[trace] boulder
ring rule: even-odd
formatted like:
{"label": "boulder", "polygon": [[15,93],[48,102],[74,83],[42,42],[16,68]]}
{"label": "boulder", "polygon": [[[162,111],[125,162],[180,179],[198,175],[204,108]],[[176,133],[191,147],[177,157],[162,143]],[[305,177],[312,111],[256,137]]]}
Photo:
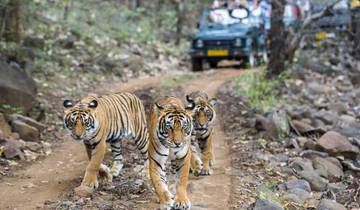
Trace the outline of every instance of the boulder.
{"label": "boulder", "polygon": [[317,141],[318,146],[323,150],[335,156],[340,155],[354,160],[359,153],[359,148],[351,144],[346,137],[338,133],[333,131],[329,131],[319,138]]}
{"label": "boulder", "polygon": [[11,115],[12,122],[13,121],[18,120],[23,122],[33,127],[34,127],[40,131],[40,132],[44,130],[45,128],[46,130],[46,125],[43,124],[33,119],[32,118],[17,114],[15,114]]}
{"label": "boulder", "polygon": [[5,158],[11,159],[12,158],[19,158],[23,160],[24,159],[24,155],[20,149],[21,148],[21,144],[18,141],[14,140],[7,140],[7,141],[4,146],[4,150],[3,154]]}
{"label": "boulder", "polygon": [[322,191],[326,190],[327,186],[329,182],[328,180],[322,177],[314,170],[303,170],[305,171],[300,171],[298,172],[299,176],[308,181],[312,190],[317,191]]}
{"label": "boulder", "polygon": [[254,210],[283,210],[283,208],[277,204],[274,203],[264,199],[258,199],[255,204]]}
{"label": "boulder", "polygon": [[332,102],[334,103],[330,103],[328,107],[329,110],[334,111],[338,114],[344,114],[346,113],[348,108],[346,103],[342,102]]}
{"label": "boulder", "polygon": [[310,130],[313,130],[314,128],[306,122],[304,121],[294,120],[290,123],[292,123],[292,125],[298,132],[303,133],[304,133]]}
{"label": "boulder", "polygon": [[315,114],[315,116],[316,118],[322,121],[327,125],[331,125],[336,123],[338,120],[337,116],[332,113],[333,112],[327,111],[320,111]]}
{"label": "boulder", "polygon": [[11,133],[11,128],[5,119],[4,115],[1,112],[0,115],[0,129],[5,137],[9,136]]}
{"label": "boulder", "polygon": [[0,62],[0,104],[7,104],[14,107],[19,108],[23,111],[27,112],[32,109],[36,94],[37,91],[35,81],[24,72],[17,68],[12,67],[6,63]]}
{"label": "boulder", "polygon": [[301,179],[299,179],[295,180],[287,181],[285,184],[287,190],[297,189],[301,189],[307,191],[307,192],[311,192],[310,184],[305,180]]}
{"label": "boulder", "polygon": [[40,135],[39,130],[38,130],[34,127],[27,124],[19,120],[16,120],[12,121],[12,127],[13,131],[18,133],[23,140],[28,141],[40,141]]}
{"label": "boulder", "polygon": [[319,157],[315,157],[313,160],[313,166],[319,174],[326,178],[330,180],[330,182],[339,181],[344,175],[342,166],[340,162],[335,158],[331,157],[325,158]]}
{"label": "boulder", "polygon": [[341,192],[347,188],[347,187],[344,183],[340,182],[336,183],[329,183],[328,186],[329,190],[330,190],[335,193]]}
{"label": "boulder", "polygon": [[332,200],[324,199],[319,203],[319,205],[317,209],[318,210],[346,210],[346,209],[343,205],[336,202]]}

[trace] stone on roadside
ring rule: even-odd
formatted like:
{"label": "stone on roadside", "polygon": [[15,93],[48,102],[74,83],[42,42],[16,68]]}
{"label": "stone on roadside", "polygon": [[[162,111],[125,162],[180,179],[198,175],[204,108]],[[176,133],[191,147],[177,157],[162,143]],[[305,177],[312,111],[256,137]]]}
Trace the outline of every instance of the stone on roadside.
{"label": "stone on roadside", "polygon": [[331,125],[337,123],[338,119],[337,116],[332,113],[333,112],[327,111],[320,111],[315,114],[315,118],[316,118],[320,120],[326,124],[327,125]]}
{"label": "stone on roadside", "polygon": [[359,149],[355,146],[350,143],[346,137],[338,133],[333,131],[329,131],[322,136],[317,140],[317,144],[319,145],[321,149],[335,156],[340,155],[354,160],[359,153]]}
{"label": "stone on roadside", "polygon": [[13,131],[19,133],[19,134],[21,138],[22,139],[26,141],[39,141],[40,139],[40,135],[39,130],[34,127],[27,124],[19,120],[16,120],[12,121],[12,127]]}
{"label": "stone on roadside", "polygon": [[347,187],[344,183],[340,182],[336,183],[329,183],[328,186],[329,190],[330,190],[335,193],[341,192],[347,188]]}
{"label": "stone on roadside", "polygon": [[0,114],[0,129],[5,137],[9,136],[11,133],[11,128],[10,126],[5,119],[4,115],[1,112]]}
{"label": "stone on roadside", "polygon": [[338,114],[344,114],[346,113],[348,108],[346,103],[342,102],[332,102],[334,103],[330,103],[328,106],[328,109],[332,111],[334,111]]}
{"label": "stone on roadside", "polygon": [[298,172],[299,176],[308,181],[312,190],[317,191],[322,191],[326,190],[327,186],[329,182],[328,180],[322,177],[314,170],[303,170],[305,171],[300,171]]}
{"label": "stone on roadside", "polygon": [[255,204],[254,210],[283,210],[283,208],[279,205],[274,203],[267,200],[262,199],[258,199]]}
{"label": "stone on roadside", "polygon": [[318,210],[346,210],[346,209],[343,205],[336,202],[332,200],[324,199],[322,199],[317,209]]}
{"label": "stone on roadside", "polygon": [[7,140],[4,146],[4,150],[3,154],[5,158],[9,159],[16,158],[16,157],[21,159],[22,160],[24,159],[24,155],[20,149],[21,147],[21,145],[18,141],[14,140]]}
{"label": "stone on roadside", "polygon": [[313,166],[319,174],[326,178],[330,180],[330,182],[339,181],[344,175],[342,166],[340,162],[335,158],[331,157],[325,158],[320,157],[316,157],[314,158],[313,159]]}
{"label": "stone on roadside", "polygon": [[93,189],[92,188],[87,186],[82,185],[80,186],[75,188],[74,191],[75,194],[80,197],[88,197],[93,193]]}
{"label": "stone on roadside", "polygon": [[23,122],[33,127],[34,127],[40,131],[40,132],[44,130],[45,128],[46,130],[46,125],[44,125],[44,124],[37,121],[33,119],[32,118],[17,114],[13,114],[9,117],[13,120],[12,121],[18,120]]}
{"label": "stone on roadside", "polygon": [[33,152],[37,152],[41,150],[42,149],[42,145],[38,144],[40,143],[32,142],[25,142],[25,147],[32,151]]}
{"label": "stone on roadside", "polygon": [[305,180],[301,179],[296,179],[298,180],[291,180],[286,182],[285,185],[287,190],[295,189],[295,188],[304,190],[308,192],[311,192],[310,184]]}

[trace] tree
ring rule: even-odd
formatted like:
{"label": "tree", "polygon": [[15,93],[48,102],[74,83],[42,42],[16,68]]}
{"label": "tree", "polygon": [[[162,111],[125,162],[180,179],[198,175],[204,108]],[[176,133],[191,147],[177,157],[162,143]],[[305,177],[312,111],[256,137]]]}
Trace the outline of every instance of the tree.
{"label": "tree", "polygon": [[176,25],[176,31],[175,44],[178,45],[180,44],[181,36],[182,34],[183,22],[185,14],[184,13],[185,9],[185,5],[183,1],[184,0],[177,0],[175,1],[176,5],[176,14],[177,18]]}
{"label": "tree", "polygon": [[284,12],[284,6],[287,0],[273,0],[272,3],[271,28],[269,37],[270,39],[270,56],[269,63],[267,67],[267,77],[272,78],[276,77],[284,71],[286,67],[286,64],[292,64],[295,53],[298,48],[306,30],[310,27],[311,23],[330,13],[330,9],[336,4],[340,2],[341,0],[334,1],[326,6],[323,10],[317,13],[310,15],[302,21],[300,28],[296,32],[291,28],[285,29],[284,25],[282,20]]}
{"label": "tree", "polygon": [[23,28],[22,19],[22,9],[21,0],[11,0],[7,1],[0,1],[0,18],[1,24],[0,33],[0,37],[6,41],[10,41],[19,43],[21,41]]}
{"label": "tree", "polygon": [[287,49],[286,44],[286,40],[285,38],[287,35],[283,22],[284,6],[287,0],[273,0],[271,3],[272,7],[271,20],[271,27],[269,35],[270,45],[270,54],[268,66],[267,77],[271,78],[280,74],[285,68],[286,53]]}

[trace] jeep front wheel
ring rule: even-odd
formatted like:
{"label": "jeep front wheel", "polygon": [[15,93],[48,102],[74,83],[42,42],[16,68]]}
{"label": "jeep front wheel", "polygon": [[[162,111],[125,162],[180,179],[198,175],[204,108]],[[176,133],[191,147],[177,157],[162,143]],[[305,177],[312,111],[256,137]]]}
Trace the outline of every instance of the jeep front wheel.
{"label": "jeep front wheel", "polygon": [[203,69],[202,59],[197,58],[193,58],[192,61],[192,71],[202,71]]}

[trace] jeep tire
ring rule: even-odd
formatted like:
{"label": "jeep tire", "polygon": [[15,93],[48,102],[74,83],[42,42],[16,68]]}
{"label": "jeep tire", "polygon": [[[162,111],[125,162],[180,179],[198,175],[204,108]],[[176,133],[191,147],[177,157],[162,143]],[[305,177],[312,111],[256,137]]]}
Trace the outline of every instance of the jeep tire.
{"label": "jeep tire", "polygon": [[217,68],[218,64],[218,62],[216,61],[210,61],[209,64],[210,68]]}
{"label": "jeep tire", "polygon": [[203,63],[202,59],[198,58],[192,58],[192,71],[196,72],[197,71],[202,71],[203,69]]}

